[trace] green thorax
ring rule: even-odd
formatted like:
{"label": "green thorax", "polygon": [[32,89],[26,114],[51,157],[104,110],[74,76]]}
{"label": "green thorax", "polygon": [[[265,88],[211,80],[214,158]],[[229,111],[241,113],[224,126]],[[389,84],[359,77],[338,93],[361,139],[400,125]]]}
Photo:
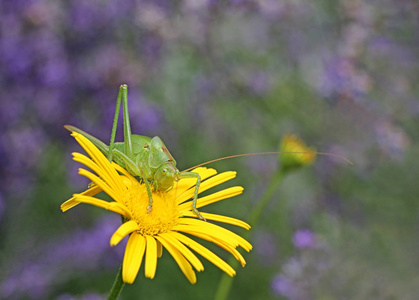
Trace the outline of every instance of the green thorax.
{"label": "green thorax", "polygon": [[[148,179],[153,179],[153,175],[157,169],[161,166],[166,163],[171,163],[175,168],[176,162],[161,139],[157,136],[152,138],[144,136],[133,134],[131,137],[133,148],[133,155],[132,160],[138,165],[142,167],[147,178]],[[115,143],[115,148],[124,153],[124,142]],[[117,155],[113,157],[114,161],[124,167],[126,165],[121,161],[119,160]]]}

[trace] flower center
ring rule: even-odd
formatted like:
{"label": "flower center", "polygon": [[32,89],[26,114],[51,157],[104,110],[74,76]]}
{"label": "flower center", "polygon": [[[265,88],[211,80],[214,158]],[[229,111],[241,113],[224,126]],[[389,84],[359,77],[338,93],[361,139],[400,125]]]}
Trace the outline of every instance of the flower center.
{"label": "flower center", "polygon": [[173,198],[166,197],[168,194],[164,192],[152,192],[153,203],[151,212],[147,213],[147,208],[149,205],[149,199],[145,185],[138,182],[132,182],[132,186],[128,189],[129,195],[126,205],[131,212],[132,216],[132,219],[138,223],[139,227],[138,233],[145,235],[155,235],[169,231],[174,226],[178,224],[179,213],[178,206]]}

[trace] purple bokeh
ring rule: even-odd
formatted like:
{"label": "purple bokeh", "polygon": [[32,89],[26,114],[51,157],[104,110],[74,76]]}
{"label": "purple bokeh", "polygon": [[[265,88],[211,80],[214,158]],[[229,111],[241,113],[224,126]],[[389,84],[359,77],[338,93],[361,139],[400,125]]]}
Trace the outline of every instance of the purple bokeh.
{"label": "purple bokeh", "polygon": [[255,247],[256,252],[261,263],[265,265],[270,265],[274,259],[278,256],[278,251],[277,247],[275,243],[276,242],[274,238],[271,234],[264,232],[259,233],[259,231],[255,236],[255,240],[254,244],[259,246]]}
{"label": "purple bokeh", "polygon": [[66,237],[58,241],[53,242],[38,249],[34,249],[33,253],[41,253],[35,258],[22,262],[22,266],[18,266],[10,274],[0,285],[1,297],[5,299],[13,296],[14,300],[20,297],[27,297],[31,299],[38,299],[48,297],[55,286],[74,276],[77,273],[84,273],[84,276],[88,276],[86,271],[96,272],[100,270],[112,269],[116,270],[118,266],[122,261],[124,251],[123,242],[116,247],[110,247],[109,242],[111,236],[118,227],[120,223],[120,217],[115,215],[109,215],[99,219],[93,227],[87,230],[78,229]]}
{"label": "purple bokeh", "polygon": [[316,238],[314,234],[311,230],[306,229],[302,229],[297,231],[296,231],[293,236],[292,241],[295,247],[299,249],[303,249],[310,248],[316,246]]}
{"label": "purple bokeh", "polygon": [[[149,59],[132,59],[132,53],[127,53],[124,47],[117,46],[119,41],[125,40],[122,28],[127,20],[137,12],[139,3],[135,1],[125,1],[121,3],[96,1],[88,2],[77,0],[67,5],[60,1],[52,3],[45,1],[14,1],[3,4],[0,19],[0,62],[3,68],[0,77],[0,126],[2,133],[0,144],[0,175],[8,179],[0,181],[0,187],[6,196],[14,196],[21,202],[25,198],[21,192],[17,198],[15,192],[25,185],[25,193],[29,192],[39,169],[40,156],[47,147],[49,140],[70,142],[62,127],[63,124],[85,124],[85,129],[98,129],[107,119],[105,107],[114,109],[116,99],[115,90],[121,82],[137,88],[140,82],[142,65]],[[161,120],[160,112],[146,101],[140,100],[138,111],[133,110],[134,122],[144,132],[157,129]],[[162,37],[146,33],[135,36],[132,47],[141,51],[145,58],[157,59]],[[166,1],[160,1],[149,5],[154,5],[166,15],[172,8]]]}
{"label": "purple bokeh", "polygon": [[1,193],[0,194],[0,225],[3,218],[3,215],[6,210],[6,204],[4,199]]}
{"label": "purple bokeh", "polygon": [[86,293],[85,295],[79,296],[76,297],[70,294],[64,294],[60,295],[55,299],[58,300],[102,300],[106,299],[106,296],[95,293]]}
{"label": "purple bokeh", "polygon": [[293,282],[293,281],[281,274],[280,274],[276,276],[275,276],[271,282],[271,287],[275,294],[278,295],[289,298],[290,299],[294,299],[298,296],[298,292],[297,288]]}
{"label": "purple bokeh", "polygon": [[258,71],[260,72],[255,72],[250,76],[249,85],[256,94],[263,95],[270,89],[269,75],[265,72]]}
{"label": "purple bokeh", "polygon": [[404,158],[404,154],[410,143],[410,141],[406,133],[402,129],[397,127],[388,121],[384,122],[377,123],[374,129],[378,145],[383,152],[388,155],[394,159],[400,159]]}
{"label": "purple bokeh", "polygon": [[344,97],[356,100],[365,96],[371,87],[368,75],[364,72],[357,70],[352,60],[343,58],[336,58],[325,63],[325,71],[323,81],[322,93],[327,97]]}

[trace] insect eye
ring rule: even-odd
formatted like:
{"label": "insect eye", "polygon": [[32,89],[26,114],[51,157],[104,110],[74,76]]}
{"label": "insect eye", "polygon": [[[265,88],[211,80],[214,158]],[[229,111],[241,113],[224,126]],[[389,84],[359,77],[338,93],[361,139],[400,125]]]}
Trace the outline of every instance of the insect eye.
{"label": "insect eye", "polygon": [[167,169],[165,168],[161,171],[164,173],[168,172],[167,171]]}

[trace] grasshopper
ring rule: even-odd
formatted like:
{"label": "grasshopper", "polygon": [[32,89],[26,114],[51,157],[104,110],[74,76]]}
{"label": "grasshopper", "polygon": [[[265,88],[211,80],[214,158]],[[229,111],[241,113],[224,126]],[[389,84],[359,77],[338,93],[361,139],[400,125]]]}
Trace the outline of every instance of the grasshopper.
{"label": "grasshopper", "polygon": [[[119,90],[113,123],[111,138],[109,146],[93,136],[73,126],[67,125],[64,126],[67,130],[81,134],[88,139],[107,157],[109,161],[113,161],[124,168],[132,175],[140,178],[145,184],[149,200],[149,204],[147,208],[148,213],[152,211],[153,199],[151,190],[165,192],[173,188],[175,182],[185,178],[196,178],[196,182],[193,200],[192,208],[194,212],[201,220],[206,220],[197,209],[197,198],[201,180],[199,173],[189,172],[180,172],[176,167],[176,162],[161,139],[157,136],[152,138],[131,133],[128,106],[128,88],[126,84],[122,84]],[[115,137],[121,102],[122,98],[123,114],[124,142],[115,142]]]}

